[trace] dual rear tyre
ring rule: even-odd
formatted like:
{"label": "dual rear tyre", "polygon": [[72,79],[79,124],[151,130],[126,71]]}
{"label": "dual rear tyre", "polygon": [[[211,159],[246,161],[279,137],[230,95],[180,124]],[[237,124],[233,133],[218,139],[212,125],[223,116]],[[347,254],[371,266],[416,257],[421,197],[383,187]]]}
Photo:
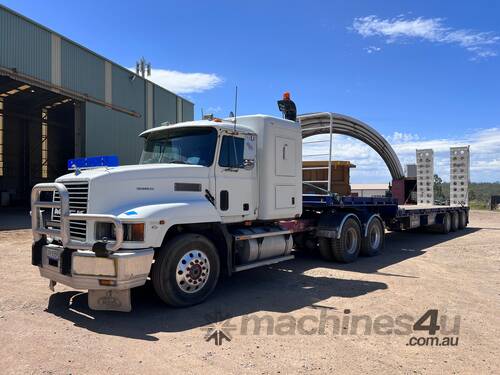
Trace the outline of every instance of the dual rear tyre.
{"label": "dual rear tyre", "polygon": [[467,225],[468,221],[468,217],[466,212],[464,211],[459,211],[458,216],[459,214],[459,229],[464,229]]}
{"label": "dual rear tyre", "polygon": [[437,228],[437,232],[442,234],[446,234],[450,232],[454,232],[466,228],[468,219],[467,216],[467,212],[462,210],[456,210],[442,215],[441,223],[434,227],[435,232]]}
{"label": "dual rear tyre", "polygon": [[361,250],[361,254],[367,256],[374,256],[379,254],[384,245],[385,237],[385,229],[380,219],[374,218],[368,225],[367,231],[367,235],[363,239]]}
{"label": "dual rear tyre", "polygon": [[453,232],[459,230],[459,212],[457,211],[455,211],[450,213],[450,231]]}
{"label": "dual rear tyre", "polygon": [[343,263],[349,263],[354,261],[358,257],[360,253],[367,256],[373,256],[379,253],[384,243],[384,229],[382,223],[376,218],[369,223],[367,230],[367,236],[363,237],[357,220],[350,216],[343,224],[339,238],[319,238],[319,250],[322,257],[328,261],[335,261]]}
{"label": "dual rear tyre", "polygon": [[442,234],[446,234],[450,232],[451,228],[451,216],[449,213],[445,213],[442,217],[442,221],[438,228],[438,232]]}

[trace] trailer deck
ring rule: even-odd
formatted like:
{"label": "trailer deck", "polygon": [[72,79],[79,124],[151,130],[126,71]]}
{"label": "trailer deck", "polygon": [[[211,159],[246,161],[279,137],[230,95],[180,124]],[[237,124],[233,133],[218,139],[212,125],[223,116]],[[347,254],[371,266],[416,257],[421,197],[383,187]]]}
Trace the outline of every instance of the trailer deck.
{"label": "trailer deck", "polygon": [[451,210],[462,209],[467,208],[464,206],[459,206],[437,205],[398,205],[398,216],[405,216],[413,214],[418,214],[437,213],[446,212]]}
{"label": "trailer deck", "polygon": [[396,230],[405,229],[410,229],[442,223],[441,217],[446,214],[451,214],[462,211],[468,216],[469,208],[464,206],[424,205],[399,205],[397,199],[390,197],[358,197],[344,196],[340,197],[333,194],[303,194],[303,204],[304,210],[326,211],[330,210],[345,211],[351,211],[368,214],[379,214],[388,228]]}

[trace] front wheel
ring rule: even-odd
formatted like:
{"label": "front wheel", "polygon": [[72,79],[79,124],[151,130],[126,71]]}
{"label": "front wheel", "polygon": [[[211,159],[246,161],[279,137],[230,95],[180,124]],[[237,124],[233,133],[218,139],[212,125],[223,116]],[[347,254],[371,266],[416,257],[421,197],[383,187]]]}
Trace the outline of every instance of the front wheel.
{"label": "front wheel", "polygon": [[200,234],[181,234],[166,243],[158,252],[152,268],[151,277],[156,294],[166,303],[172,306],[179,307],[194,305],[200,303],[208,297],[214,290],[218,280],[220,271],[220,261],[216,248],[210,240]]}

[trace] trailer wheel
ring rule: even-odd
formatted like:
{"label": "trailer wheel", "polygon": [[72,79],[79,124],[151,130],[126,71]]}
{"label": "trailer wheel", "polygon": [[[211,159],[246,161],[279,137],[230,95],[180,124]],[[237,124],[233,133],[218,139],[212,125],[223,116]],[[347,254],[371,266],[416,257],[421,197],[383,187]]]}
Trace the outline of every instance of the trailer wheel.
{"label": "trailer wheel", "polygon": [[449,213],[444,213],[446,214],[443,214],[442,222],[439,226],[438,229],[439,233],[446,234],[450,232],[451,228],[451,218]]}
{"label": "trailer wheel", "polygon": [[459,229],[464,229],[467,225],[467,213],[464,211],[459,211]]}
{"label": "trailer wheel", "polygon": [[456,211],[454,211],[450,213],[450,231],[454,232],[458,230],[459,228],[459,213]]}
{"label": "trailer wheel", "polygon": [[361,254],[367,256],[373,256],[378,254],[383,247],[384,243],[384,228],[381,222],[377,219],[373,219],[368,226],[367,231],[367,236],[363,238],[361,248]]}
{"label": "trailer wheel", "polygon": [[218,253],[213,243],[201,234],[180,234],[166,243],[159,251],[155,257],[155,262],[152,267],[151,278],[156,293],[161,300],[174,307],[183,307],[200,303],[212,293],[217,283],[220,270],[220,262]]}
{"label": "trailer wheel", "polygon": [[348,218],[343,225],[339,239],[336,238],[331,240],[332,250],[333,256],[336,261],[344,263],[349,263],[354,261],[358,257],[361,246],[361,230],[356,220],[352,218]]}

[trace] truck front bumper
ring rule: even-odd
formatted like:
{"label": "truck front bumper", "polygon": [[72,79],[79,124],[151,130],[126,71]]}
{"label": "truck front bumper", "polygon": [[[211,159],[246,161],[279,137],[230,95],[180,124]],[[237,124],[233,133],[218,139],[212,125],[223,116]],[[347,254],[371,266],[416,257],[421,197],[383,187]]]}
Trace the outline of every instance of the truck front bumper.
{"label": "truck front bumper", "polygon": [[84,290],[115,289],[128,289],[142,285],[146,282],[152,263],[154,252],[152,248],[133,250],[119,250],[106,257],[96,257],[94,252],[86,250],[75,250],[69,253],[61,246],[49,244],[35,250],[42,252],[38,256],[38,265],[41,276],[76,289]]}

